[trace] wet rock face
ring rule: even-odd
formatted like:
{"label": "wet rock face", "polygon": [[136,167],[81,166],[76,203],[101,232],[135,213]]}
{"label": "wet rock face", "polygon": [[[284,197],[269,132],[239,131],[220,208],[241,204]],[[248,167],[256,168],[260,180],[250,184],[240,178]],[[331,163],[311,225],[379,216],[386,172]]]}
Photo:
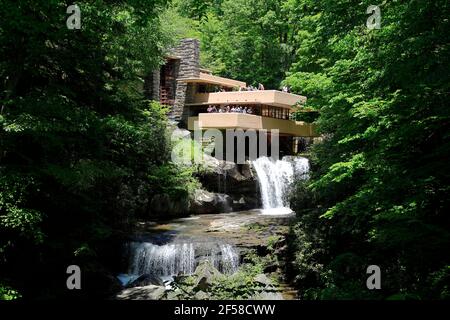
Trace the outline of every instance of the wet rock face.
{"label": "wet rock face", "polygon": [[200,177],[201,181],[206,188],[211,191],[229,193],[246,193],[250,191],[257,192],[257,179],[251,168],[250,163],[242,164],[237,164],[233,162],[223,160],[219,160],[213,157],[204,154],[203,162],[202,165],[204,169],[204,173]]}
{"label": "wet rock face", "polygon": [[239,211],[250,210],[252,209],[261,207],[261,202],[259,198],[253,195],[238,194],[234,194],[233,196],[232,194],[233,204],[233,211]]}
{"label": "wet rock face", "polygon": [[210,192],[205,190],[200,189],[195,191],[194,197],[190,205],[190,214],[209,214],[227,212],[231,212],[233,209],[232,205],[233,201],[231,197],[225,194],[215,193]]}
{"label": "wet rock face", "polygon": [[[189,214],[206,214],[225,213],[233,211],[242,211],[257,208],[261,206],[261,202],[259,192],[259,186],[256,175],[253,171],[250,163],[239,165],[235,163],[217,159],[208,155],[204,155],[202,164],[203,170],[198,177],[204,189],[196,190],[192,199],[184,198],[174,199],[167,194],[157,194],[152,196],[149,202],[149,212],[151,216],[177,217]],[[189,131],[185,130],[177,129],[180,139],[188,138]]]}
{"label": "wet rock face", "polygon": [[233,211],[257,208],[259,205],[259,187],[256,175],[255,175],[249,162],[245,164],[235,164],[237,163],[217,159],[208,155],[204,155],[203,162],[203,173],[198,176],[203,186],[209,191],[228,194],[233,200]]}

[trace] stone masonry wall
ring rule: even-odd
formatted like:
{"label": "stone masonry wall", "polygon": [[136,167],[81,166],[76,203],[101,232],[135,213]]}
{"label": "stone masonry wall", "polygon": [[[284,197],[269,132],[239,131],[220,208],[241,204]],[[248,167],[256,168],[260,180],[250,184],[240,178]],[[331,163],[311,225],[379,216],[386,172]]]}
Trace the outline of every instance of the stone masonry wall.
{"label": "stone masonry wall", "polygon": [[[172,50],[172,55],[179,57],[180,61],[177,78],[188,78],[199,77],[200,72],[199,69],[200,65],[199,58],[200,42],[196,39],[182,39],[179,45]],[[169,117],[178,122],[182,120],[187,90],[187,84],[182,82],[177,82],[176,88],[175,103]]]}

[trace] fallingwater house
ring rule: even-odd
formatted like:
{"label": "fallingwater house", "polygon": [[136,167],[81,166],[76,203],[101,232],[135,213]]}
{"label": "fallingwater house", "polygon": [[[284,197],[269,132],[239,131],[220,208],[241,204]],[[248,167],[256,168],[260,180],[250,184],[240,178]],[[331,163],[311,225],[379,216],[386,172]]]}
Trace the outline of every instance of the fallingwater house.
{"label": "fallingwater house", "polygon": [[[183,39],[177,47],[173,49],[165,65],[147,77],[145,87],[147,98],[161,102],[160,103],[171,107],[170,118],[178,123],[178,127],[194,131],[194,122],[199,121],[199,129],[206,130],[211,128],[222,130],[230,129],[257,130],[266,129],[268,133],[268,141],[270,146],[270,129],[279,129],[280,155],[292,154],[299,150],[299,137],[316,137],[314,124],[291,120],[291,114],[295,105],[306,103],[306,97],[276,90],[257,90],[247,91],[247,83],[213,75],[209,70],[200,68],[199,53],[199,41],[195,39]],[[232,112],[238,108],[241,112]],[[251,112],[242,112],[245,108]]]}

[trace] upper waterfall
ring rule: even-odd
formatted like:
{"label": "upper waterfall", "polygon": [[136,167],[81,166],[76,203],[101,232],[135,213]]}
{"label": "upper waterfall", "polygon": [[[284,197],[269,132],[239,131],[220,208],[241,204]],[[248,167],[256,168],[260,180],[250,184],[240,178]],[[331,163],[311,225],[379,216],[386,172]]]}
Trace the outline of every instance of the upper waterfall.
{"label": "upper waterfall", "polygon": [[289,202],[287,198],[289,190],[294,180],[294,176],[300,179],[308,179],[309,163],[308,159],[301,157],[295,157],[287,156],[280,160],[273,161],[273,159],[266,157],[261,157],[252,162],[256,171],[258,178],[263,206],[263,214],[285,214],[293,212],[289,208]]}

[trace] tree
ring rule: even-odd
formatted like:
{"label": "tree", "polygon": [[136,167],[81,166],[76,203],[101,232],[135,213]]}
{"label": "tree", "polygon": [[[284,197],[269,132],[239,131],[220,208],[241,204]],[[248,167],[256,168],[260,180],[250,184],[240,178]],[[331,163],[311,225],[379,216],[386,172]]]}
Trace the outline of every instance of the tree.
{"label": "tree", "polygon": [[[148,197],[154,187],[149,179],[153,172],[169,161],[170,146],[166,138],[166,110],[157,104],[144,101],[141,88],[141,76],[158,66],[171,39],[160,26],[159,15],[164,7],[164,0],[78,2],[81,12],[81,30],[69,30],[66,26],[66,4],[62,1],[45,1],[21,2],[2,0],[0,6],[2,23],[0,27],[0,103],[0,270],[3,296],[14,297],[21,295],[25,297],[50,296],[66,292],[60,285],[61,279],[54,277],[71,264],[79,264],[87,278],[105,269],[104,261],[119,250],[112,244],[117,238],[117,230],[124,229],[137,215],[146,213]],[[80,295],[108,294],[105,288],[96,288],[89,285]]]}
{"label": "tree", "polygon": [[204,63],[215,71],[224,76],[239,79],[255,86],[260,81],[268,88],[278,88],[283,77],[290,63],[291,50],[286,40],[288,26],[284,18],[285,14],[282,5],[282,1],[276,0],[255,1],[243,0],[233,1],[223,1],[221,8],[222,14],[208,13],[200,25],[202,49],[205,56]]}
{"label": "tree", "polygon": [[[320,110],[319,126],[325,140],[315,147],[312,155],[316,171],[309,187],[310,196],[296,196],[300,218],[298,233],[300,239],[309,239],[321,233],[322,248],[312,245],[309,253],[298,247],[300,254],[296,265],[317,264],[324,266],[317,281],[308,282],[307,286],[321,288],[310,296],[332,298],[365,295],[364,281],[355,282],[355,273],[359,275],[361,281],[364,277],[362,265],[379,264],[385,277],[382,297],[404,297],[441,298],[448,294],[442,283],[448,276],[449,253],[446,249],[450,243],[448,189],[449,167],[446,161],[450,145],[448,136],[449,112],[445,102],[449,91],[449,43],[447,14],[449,7],[445,1],[423,2],[415,1],[383,3],[380,7],[382,16],[382,27],[378,31],[365,28],[367,2],[327,1],[299,1],[294,4],[302,9],[298,31],[297,60],[285,82],[297,90],[303,90],[308,96],[311,106]],[[306,279],[316,273],[300,268],[302,277]],[[359,270],[353,273],[346,272],[342,265]],[[329,253],[321,256],[321,250]]]}

